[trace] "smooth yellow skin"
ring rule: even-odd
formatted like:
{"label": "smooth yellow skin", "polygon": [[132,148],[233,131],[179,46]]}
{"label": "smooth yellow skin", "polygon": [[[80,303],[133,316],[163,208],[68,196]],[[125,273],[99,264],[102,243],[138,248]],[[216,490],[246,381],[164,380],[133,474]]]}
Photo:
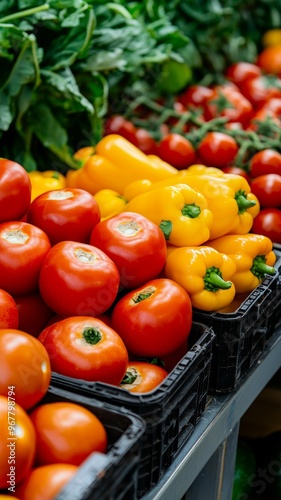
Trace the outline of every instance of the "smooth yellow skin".
{"label": "smooth yellow skin", "polygon": [[31,202],[38,196],[46,192],[51,190],[62,189],[66,187],[66,177],[62,174],[56,171],[51,170],[47,170],[42,172],[38,171],[33,171],[28,173],[31,183],[31,189],[32,187],[31,196]]}
{"label": "smooth yellow skin", "polygon": [[101,220],[112,216],[120,212],[124,208],[128,201],[118,192],[111,189],[102,189],[95,194],[94,197],[97,202],[99,206],[101,215]]}
{"label": "smooth yellow skin", "polygon": [[233,282],[233,277],[236,271],[236,265],[234,261],[226,255],[219,252],[208,246],[203,245],[200,247],[185,247],[174,249],[168,248],[168,254],[164,271],[166,277],[175,281],[179,284],[186,290],[190,297],[193,307],[206,311],[216,311],[229,305],[233,300],[236,292],[234,284],[228,289],[220,289],[214,292],[205,289],[204,277],[208,268],[213,266],[221,270],[223,280]]}
{"label": "smooth yellow skin", "polygon": [[237,270],[232,280],[235,286],[237,293],[248,293],[255,289],[262,281],[250,271],[256,256],[265,256],[267,265],[274,266],[277,257],[272,249],[272,241],[267,237],[262,235],[250,233],[251,234],[239,235],[226,235],[217,239],[207,242],[210,246],[218,251],[226,254],[236,262]]}
{"label": "smooth yellow skin", "polygon": [[181,170],[181,172],[186,174],[187,175],[202,175],[200,174],[215,175],[221,177],[225,175],[226,175],[221,169],[213,167],[208,167],[202,164],[193,164],[195,165],[191,165],[186,169]]}
{"label": "smooth yellow skin", "polygon": [[[212,215],[203,196],[187,186],[179,184],[175,186],[164,186],[139,195],[135,197],[124,207],[123,211],[136,212],[146,217],[159,226],[162,220],[170,220],[172,223],[172,229],[169,240],[169,243],[176,246],[199,245],[208,240],[210,235],[210,231],[213,221]],[[192,218],[183,215],[181,211],[186,204],[194,204],[200,207],[201,212],[198,217]]]}

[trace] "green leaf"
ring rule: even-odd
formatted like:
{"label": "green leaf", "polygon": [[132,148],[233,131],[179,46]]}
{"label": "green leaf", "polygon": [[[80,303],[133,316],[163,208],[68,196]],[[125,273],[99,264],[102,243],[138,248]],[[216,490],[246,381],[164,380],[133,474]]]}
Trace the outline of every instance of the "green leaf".
{"label": "green leaf", "polygon": [[10,105],[10,101],[8,96],[5,92],[0,90],[0,130],[4,131],[8,130],[9,127],[14,117],[14,112],[12,112]]}

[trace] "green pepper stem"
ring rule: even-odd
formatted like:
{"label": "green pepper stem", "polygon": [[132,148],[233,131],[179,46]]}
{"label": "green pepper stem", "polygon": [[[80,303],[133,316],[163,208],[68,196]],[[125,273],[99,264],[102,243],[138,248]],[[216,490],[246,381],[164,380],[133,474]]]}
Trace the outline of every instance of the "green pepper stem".
{"label": "green pepper stem", "polygon": [[252,266],[250,270],[258,279],[262,280],[266,274],[272,275],[272,276],[276,273],[276,269],[272,266],[267,265],[266,263],[266,259],[264,255],[259,255],[254,258]]}
{"label": "green pepper stem", "polygon": [[85,327],[83,330],[82,335],[85,341],[89,344],[94,345],[98,343],[102,338],[102,336],[100,331],[98,328],[90,327]]}
{"label": "green pepper stem", "polygon": [[192,204],[185,204],[181,211],[184,216],[192,218],[196,218],[200,215],[201,211],[200,207],[196,205],[194,203]]}
{"label": "green pepper stem", "polygon": [[208,268],[204,277],[205,289],[209,291],[214,292],[218,291],[220,289],[226,290],[232,287],[232,282],[230,281],[225,281],[222,277],[221,271],[217,268],[213,266],[213,267]]}
{"label": "green pepper stem", "polygon": [[254,200],[249,200],[247,199],[247,195],[244,191],[240,190],[235,195],[235,199],[237,203],[238,207],[238,213],[241,214],[245,212],[248,209],[256,205],[256,201]]}

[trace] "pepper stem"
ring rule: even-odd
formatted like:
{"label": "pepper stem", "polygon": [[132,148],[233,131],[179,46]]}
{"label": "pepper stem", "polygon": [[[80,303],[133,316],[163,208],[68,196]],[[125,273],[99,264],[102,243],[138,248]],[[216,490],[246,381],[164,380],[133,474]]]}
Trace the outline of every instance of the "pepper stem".
{"label": "pepper stem", "polygon": [[194,203],[192,204],[185,204],[181,211],[183,215],[192,218],[196,218],[200,215],[201,211],[200,207],[196,205]]}
{"label": "pepper stem", "polygon": [[225,290],[231,288],[233,282],[229,281],[225,281],[222,277],[222,272],[217,268],[213,266],[213,267],[208,268],[204,277],[205,289],[209,291],[214,292],[218,291],[219,289],[223,289]]}
{"label": "pepper stem", "polygon": [[238,207],[238,212],[239,214],[243,214],[246,210],[256,205],[256,201],[254,200],[249,200],[247,199],[247,195],[244,191],[240,190],[235,194],[235,199],[237,203]]}
{"label": "pepper stem", "polygon": [[272,275],[272,276],[276,273],[276,269],[272,266],[267,265],[266,262],[266,257],[263,255],[259,255],[254,258],[252,268],[251,266],[251,271],[258,279],[262,280],[266,274]]}
{"label": "pepper stem", "polygon": [[98,343],[102,338],[102,336],[100,331],[98,328],[90,327],[85,327],[83,330],[82,335],[83,339],[89,344],[94,345]]}

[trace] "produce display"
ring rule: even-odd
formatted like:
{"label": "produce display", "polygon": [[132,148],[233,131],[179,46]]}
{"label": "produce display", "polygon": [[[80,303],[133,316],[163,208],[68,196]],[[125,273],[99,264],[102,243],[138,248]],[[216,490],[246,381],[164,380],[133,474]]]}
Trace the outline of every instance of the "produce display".
{"label": "produce display", "polygon": [[[88,408],[73,402],[47,401],[53,374],[79,382],[104,384],[134,398],[156,392],[194,345],[195,316],[234,313],[270,277],[276,277],[281,233],[281,40],[279,0],[207,2],[154,1],[136,2],[96,0],[57,1],[5,0],[0,8],[0,53],[3,69],[0,79],[0,277],[0,410],[3,435],[9,439],[16,425],[2,426],[9,412],[17,411],[21,434],[17,435],[16,490],[7,487],[8,449],[1,443],[0,498],[12,493],[21,500],[35,500],[34,491],[40,487],[42,492],[36,500],[51,500],[76,473],[84,461],[96,451],[105,455],[110,448],[106,427]],[[81,437],[72,425],[80,416],[86,427]],[[269,338],[270,325],[267,312],[263,331]],[[98,445],[88,437],[103,437]],[[67,415],[75,415],[66,429]],[[269,291],[271,296],[278,285],[273,283]],[[278,305],[271,299],[275,317]]]}

